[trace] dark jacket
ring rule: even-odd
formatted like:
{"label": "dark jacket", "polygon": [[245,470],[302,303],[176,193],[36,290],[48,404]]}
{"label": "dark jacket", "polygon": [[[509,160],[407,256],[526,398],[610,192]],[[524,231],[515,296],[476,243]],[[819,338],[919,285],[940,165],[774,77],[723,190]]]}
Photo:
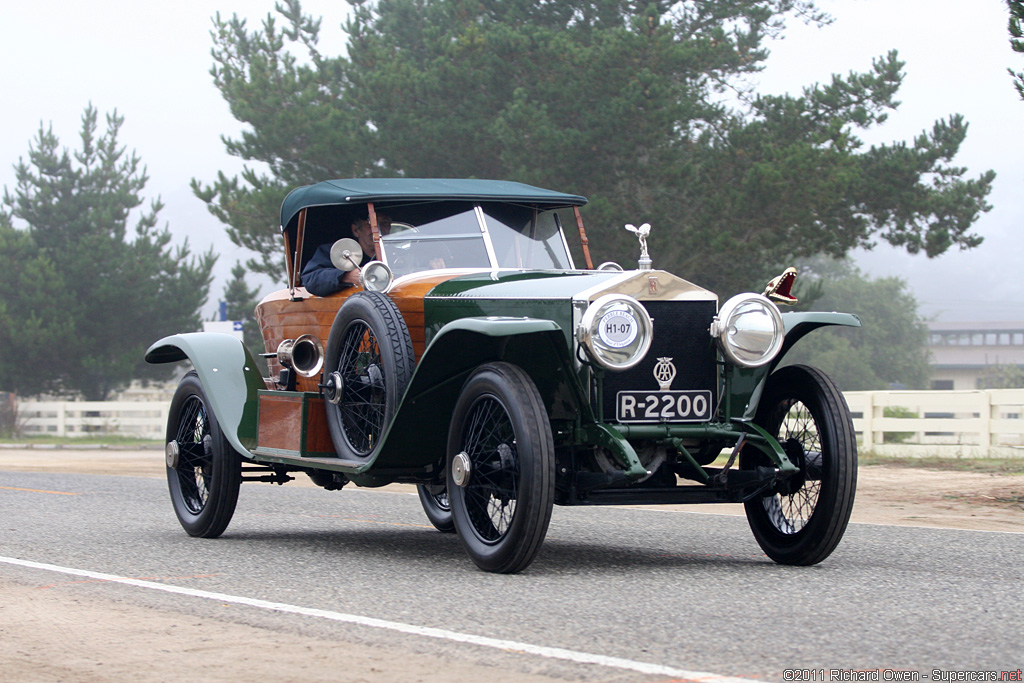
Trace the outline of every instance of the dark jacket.
{"label": "dark jacket", "polygon": [[[326,296],[337,292],[351,284],[342,281],[346,272],[335,268],[330,259],[330,250],[333,244],[327,243],[319,246],[312,257],[303,268],[301,275],[301,284],[312,294],[319,296]],[[373,259],[364,254],[360,266]]]}

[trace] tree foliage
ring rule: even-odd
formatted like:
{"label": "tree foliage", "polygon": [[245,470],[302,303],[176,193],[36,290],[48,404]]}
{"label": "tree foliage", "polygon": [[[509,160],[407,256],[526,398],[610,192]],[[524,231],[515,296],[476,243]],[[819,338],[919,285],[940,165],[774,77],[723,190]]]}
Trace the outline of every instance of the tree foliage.
{"label": "tree foliage", "polygon": [[1004,364],[994,364],[986,366],[979,378],[977,389],[1011,389],[1024,388],[1024,370],[1021,366],[1010,363]]}
{"label": "tree foliage", "polygon": [[[256,251],[256,257],[247,263],[249,270],[283,279],[284,267],[278,218],[279,208],[286,193],[296,186],[331,178],[367,175],[367,159],[372,153],[372,134],[351,104],[344,58],[322,56],[317,49],[320,21],[303,15],[298,0],[277,7],[286,23],[282,30],[273,16],[268,16],[261,31],[249,31],[245,21],[235,16],[225,21],[219,14],[214,18],[213,80],[229,104],[234,117],[252,127],[237,140],[223,139],[229,154],[267,165],[268,173],[246,168],[239,178],[219,174],[215,182],[207,186],[194,179],[191,184],[196,195],[207,203],[212,213],[227,226],[227,234],[237,245]],[[297,46],[307,60],[300,63],[288,46]]]}
{"label": "tree foliage", "polygon": [[[829,327],[812,333],[800,341],[786,356],[784,363],[807,363],[826,369],[843,390],[885,390],[895,383],[913,389],[928,389],[930,374],[927,324],[918,311],[918,304],[904,280],[894,277],[870,279],[847,261],[833,261],[819,258],[807,262],[801,270],[799,292],[803,307],[849,312],[859,316],[863,326],[859,328]],[[816,291],[817,297],[804,297],[808,289]]]}
{"label": "tree foliage", "polygon": [[[1010,16],[1008,24],[1011,49],[1017,53],[1024,53],[1024,0],[1007,0]],[[1024,100],[1024,72],[1017,72],[1012,69],[1007,69],[1013,79],[1014,85],[1020,97]]]}
{"label": "tree foliage", "polygon": [[[159,198],[140,211],[147,175],[136,153],[127,154],[117,137],[124,119],[115,112],[106,117],[106,131],[98,134],[97,111],[90,104],[82,115],[81,147],[73,152],[63,147],[51,128],[41,128],[30,146],[27,163],[23,158],[15,165],[16,183],[13,192],[5,188],[0,213],[0,286],[19,295],[0,300],[0,346],[9,351],[0,360],[0,388],[30,395],[42,392],[77,393],[96,401],[135,378],[157,376],[162,369],[146,364],[142,357],[146,346],[165,334],[198,329],[199,311],[206,299],[215,257],[211,252],[193,258],[186,243],[174,248],[169,228],[158,229]],[[24,223],[24,230],[14,226],[14,218]],[[135,218],[134,231],[127,226]]]}
{"label": "tree foliage", "polygon": [[[243,338],[245,345],[256,353],[265,346],[261,330],[255,317],[255,308],[260,299],[258,288],[249,286],[246,280],[247,271],[239,262],[231,270],[232,279],[225,284],[222,300],[226,306],[226,315],[228,320],[242,322]],[[258,355],[255,360],[263,372],[265,377],[268,373],[266,360]]]}
{"label": "tree foliage", "polygon": [[714,0],[670,2],[654,0],[350,0],[355,10],[344,27],[349,37],[347,57],[322,55],[316,47],[321,23],[303,14],[298,0],[284,0],[256,31],[237,18],[215,19],[212,75],[236,117],[251,127],[238,139],[224,141],[230,153],[269,168],[194,186],[238,243],[260,253],[250,267],[280,277],[283,261],[274,226],[277,205],[289,187],[333,177],[389,175],[508,178],[586,195],[592,202],[584,209],[595,257],[629,263],[638,250],[624,223],[651,222],[654,263],[726,294],[757,286],[793,259],[823,253],[835,256],[882,241],[931,256],[981,243],[970,227],[987,205],[993,172],[972,179],[953,163],[968,124],[957,114],[940,120],[912,141],[866,147],[856,133],[879,125],[896,106],[903,65],[894,51],[875,60],[870,69],[806,87],[800,95],[756,96],[748,83],[768,58],[767,42],[782,33],[786,19],[827,20],[808,0]]}

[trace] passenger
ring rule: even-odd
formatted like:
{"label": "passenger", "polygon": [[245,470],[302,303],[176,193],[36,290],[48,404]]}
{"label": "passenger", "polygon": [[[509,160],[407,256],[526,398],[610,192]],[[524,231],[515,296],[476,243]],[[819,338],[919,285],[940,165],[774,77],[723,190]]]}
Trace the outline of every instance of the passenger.
{"label": "passenger", "polygon": [[[302,270],[300,283],[311,293],[318,296],[327,296],[359,282],[359,270],[342,271],[336,268],[331,261],[330,252],[333,242],[319,246]],[[367,218],[358,218],[351,225],[352,236],[358,241],[363,253],[359,265],[363,266],[376,258],[371,227]],[[391,227],[391,218],[383,214],[377,214],[380,236],[389,235]]]}

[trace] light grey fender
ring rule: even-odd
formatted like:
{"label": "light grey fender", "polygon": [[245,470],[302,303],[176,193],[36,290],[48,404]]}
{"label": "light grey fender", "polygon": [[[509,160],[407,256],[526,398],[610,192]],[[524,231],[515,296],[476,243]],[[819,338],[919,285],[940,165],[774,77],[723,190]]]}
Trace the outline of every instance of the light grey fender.
{"label": "light grey fender", "polygon": [[145,361],[156,364],[190,360],[201,382],[211,409],[228,441],[243,457],[254,458],[251,452],[257,445],[258,391],[267,388],[251,353],[236,336],[220,333],[188,333],[169,336],[156,342],[146,351]]}

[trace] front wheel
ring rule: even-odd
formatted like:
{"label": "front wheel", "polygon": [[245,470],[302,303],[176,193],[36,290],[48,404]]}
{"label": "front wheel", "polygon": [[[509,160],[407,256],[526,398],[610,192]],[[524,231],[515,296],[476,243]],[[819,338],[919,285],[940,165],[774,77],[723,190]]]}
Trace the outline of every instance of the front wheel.
{"label": "front wheel", "polygon": [[166,461],[169,490],[175,512],[183,528],[190,536],[216,538],[222,534],[232,518],[237,502],[241,479],[241,458],[223,435],[219,423],[211,410],[201,382],[195,372],[189,372],[182,379],[172,400],[167,427]]}
{"label": "front wheel", "polygon": [[[839,389],[827,375],[812,367],[797,365],[782,368],[771,375],[754,420],[777,439],[789,459],[801,469],[799,473],[781,482],[778,489],[766,496],[753,499],[744,503],[748,522],[759,545],[770,558],[781,564],[800,565],[816,564],[830,555],[843,536],[853,507],[857,474],[856,441],[849,409]],[[772,464],[761,451],[748,447],[741,452],[740,464],[745,470]]]}
{"label": "front wheel", "polygon": [[449,432],[447,466],[447,486],[455,529],[468,555],[482,570],[498,573],[514,573],[525,569],[537,555],[549,525],[554,499],[554,447],[547,411],[531,378],[519,367],[503,362],[482,365],[468,379],[455,406]]}

